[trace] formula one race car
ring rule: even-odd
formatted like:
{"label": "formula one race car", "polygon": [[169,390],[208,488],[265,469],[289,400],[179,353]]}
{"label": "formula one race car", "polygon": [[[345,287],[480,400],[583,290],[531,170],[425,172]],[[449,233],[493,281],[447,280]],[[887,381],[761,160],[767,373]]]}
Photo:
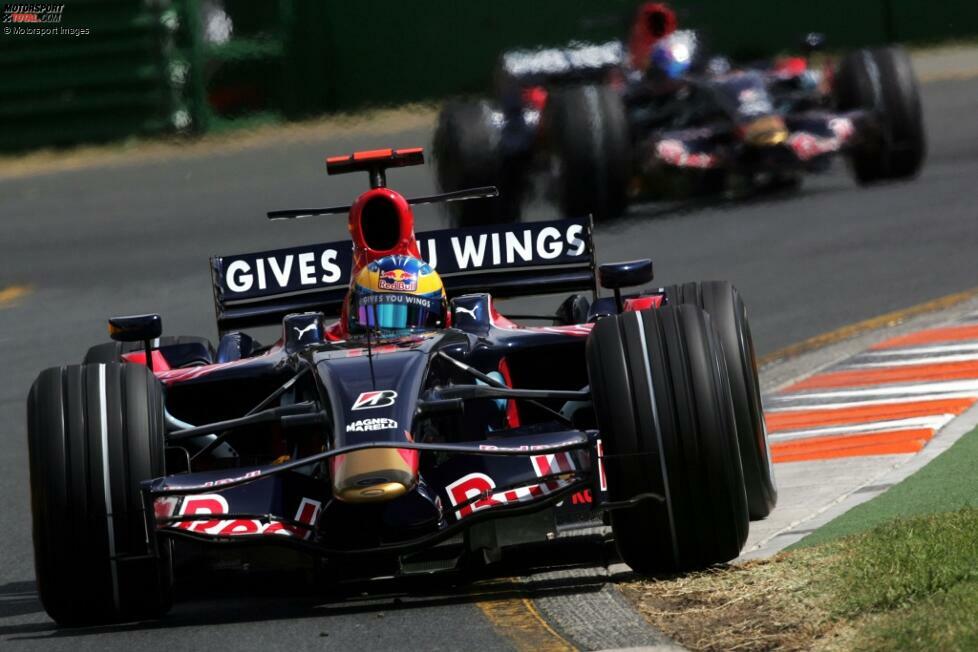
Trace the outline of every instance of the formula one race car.
{"label": "formula one race car", "polygon": [[[170,606],[175,551],[207,547],[233,557],[232,547],[289,548],[315,557],[334,581],[455,568],[467,560],[498,561],[506,548],[609,522],[621,558],[640,574],[696,569],[737,557],[747,535],[749,518],[764,518],[776,502],[760,403],[753,347],[744,303],[729,282],[704,282],[623,295],[622,289],[652,280],[651,260],[595,265],[590,221],[579,219],[423,233],[413,231],[412,204],[493,196],[491,187],[411,200],[386,187],[386,168],[423,163],[421,149],[366,151],[326,160],[329,174],[368,171],[372,186],[350,206],[272,212],[272,219],[348,212],[352,241],[215,257],[211,261],[220,342],[215,350],[204,337],[162,337],[159,314],[110,318],[111,342],[91,347],[83,363],[41,371],[28,396],[28,423],[34,547],[39,591],[44,607],[58,623],[69,625],[159,617]],[[561,291],[574,293],[541,326],[521,327],[498,312],[493,297]],[[264,347],[240,328],[281,324],[281,338]],[[596,279],[614,295],[599,297]]]}
{"label": "formula one race car", "polygon": [[[504,54],[499,67],[497,100],[453,101],[443,106],[434,138],[439,184],[447,192],[469,184],[496,184],[503,196],[494,203],[455,205],[453,214],[460,223],[519,219],[521,206],[537,186],[568,215],[592,214],[598,219],[620,215],[634,197],[667,198],[721,192],[736,196],[760,187],[797,187],[804,173],[827,170],[832,156],[846,155],[859,184],[911,177],[921,169],[926,147],[918,87],[907,53],[899,46],[856,51],[843,57],[836,66],[812,67],[806,55],[736,67],[726,58],[701,56],[696,33],[675,30],[675,18],[664,5],[649,3],[649,12],[666,12],[642,59],[618,42]],[[807,54],[822,46],[822,38],[812,33],[803,44]]]}

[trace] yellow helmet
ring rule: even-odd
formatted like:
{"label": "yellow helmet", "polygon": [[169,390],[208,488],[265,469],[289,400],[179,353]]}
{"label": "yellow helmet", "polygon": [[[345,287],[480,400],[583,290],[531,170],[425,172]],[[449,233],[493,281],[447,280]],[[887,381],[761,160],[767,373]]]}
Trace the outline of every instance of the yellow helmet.
{"label": "yellow helmet", "polygon": [[351,290],[349,314],[349,330],[351,334],[363,333],[368,330],[385,335],[395,335],[414,331],[445,327],[447,311],[447,300],[441,279],[431,266],[415,257],[404,255],[393,255],[381,258],[366,265],[357,275]]}

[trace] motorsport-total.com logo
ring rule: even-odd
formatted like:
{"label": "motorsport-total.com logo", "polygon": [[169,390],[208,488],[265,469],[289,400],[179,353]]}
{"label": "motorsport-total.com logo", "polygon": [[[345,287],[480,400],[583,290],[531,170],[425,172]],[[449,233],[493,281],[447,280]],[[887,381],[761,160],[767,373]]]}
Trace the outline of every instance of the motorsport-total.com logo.
{"label": "motorsport-total.com logo", "polygon": [[3,24],[13,23],[26,24],[60,24],[65,4],[31,3],[9,3],[4,5],[2,19]]}
{"label": "motorsport-total.com logo", "polygon": [[4,35],[21,36],[83,36],[91,33],[90,28],[80,27],[61,27],[65,4],[39,3],[7,3],[3,5],[2,19]]}

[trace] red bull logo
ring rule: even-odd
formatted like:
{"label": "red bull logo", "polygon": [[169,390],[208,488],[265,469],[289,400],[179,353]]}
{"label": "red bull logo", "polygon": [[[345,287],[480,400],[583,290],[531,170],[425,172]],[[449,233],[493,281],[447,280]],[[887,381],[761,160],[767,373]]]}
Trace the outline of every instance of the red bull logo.
{"label": "red bull logo", "polygon": [[379,273],[379,289],[391,291],[414,292],[417,288],[417,275],[402,269],[395,269],[387,271],[381,270]]}

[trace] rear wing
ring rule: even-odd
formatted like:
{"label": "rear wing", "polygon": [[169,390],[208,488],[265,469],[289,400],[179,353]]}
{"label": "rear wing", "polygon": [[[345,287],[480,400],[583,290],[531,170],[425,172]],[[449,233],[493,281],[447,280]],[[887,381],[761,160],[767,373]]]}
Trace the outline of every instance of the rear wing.
{"label": "rear wing", "polygon": [[499,68],[503,76],[514,80],[522,86],[546,85],[560,83],[599,81],[611,70],[621,67],[625,59],[624,48],[620,41],[610,41],[603,43],[574,42],[565,47],[530,50],[515,50],[506,52],[500,57]]}
{"label": "rear wing", "polygon": [[[421,256],[438,271],[450,297],[473,292],[490,292],[499,298],[574,291],[596,291],[592,225],[589,217],[553,221],[485,226],[424,232],[416,234]],[[344,241],[210,258],[218,332],[275,324],[290,312],[320,311],[329,316],[339,316],[349,286],[353,254],[351,241]]]}

